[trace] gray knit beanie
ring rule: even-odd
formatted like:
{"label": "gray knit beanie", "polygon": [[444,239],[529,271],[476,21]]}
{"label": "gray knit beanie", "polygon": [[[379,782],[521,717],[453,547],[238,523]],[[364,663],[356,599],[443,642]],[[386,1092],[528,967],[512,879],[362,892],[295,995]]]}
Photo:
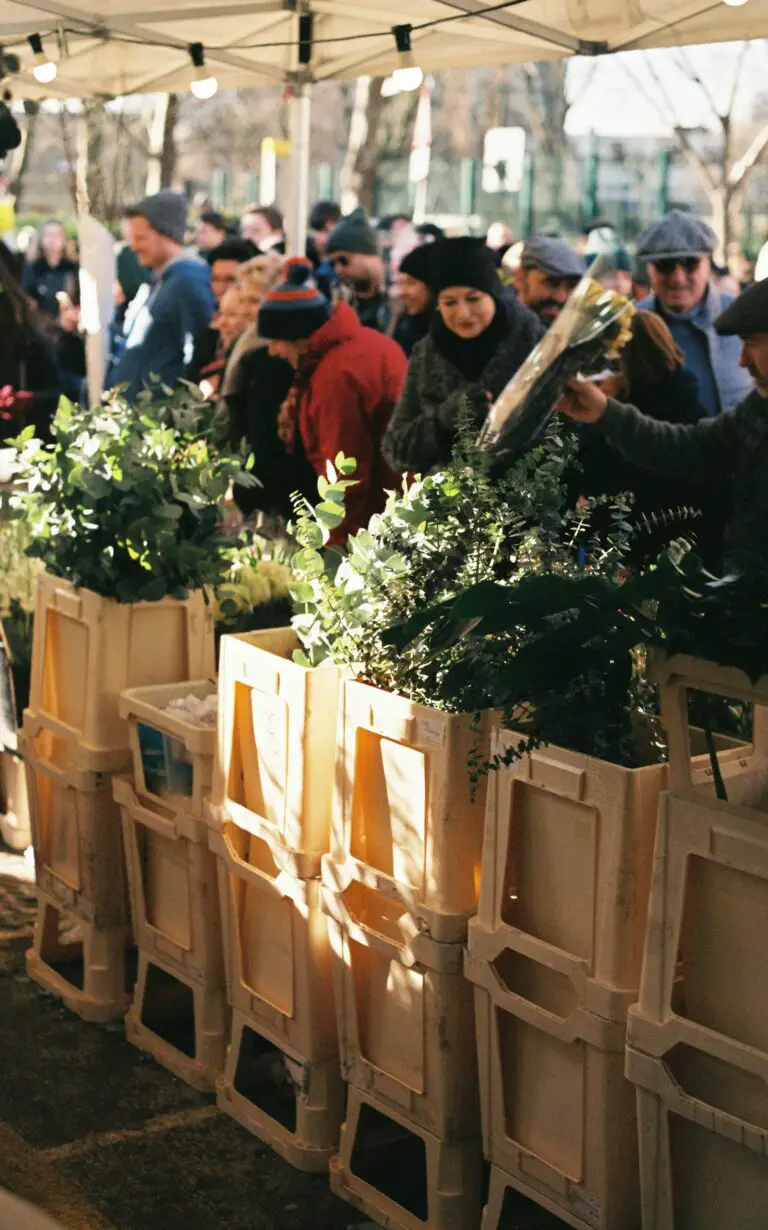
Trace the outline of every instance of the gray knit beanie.
{"label": "gray knit beanie", "polygon": [[327,246],[327,252],[330,257],[335,252],[346,252],[370,255],[375,255],[379,253],[379,248],[376,234],[367,219],[363,208],[357,208],[349,215],[340,219],[331,232]]}
{"label": "gray knit beanie", "polygon": [[173,240],[177,243],[183,245],[185,241],[188,215],[188,206],[186,198],[181,194],[167,190],[163,190],[154,195],[147,197],[125,210],[125,217],[143,217],[156,232]]}

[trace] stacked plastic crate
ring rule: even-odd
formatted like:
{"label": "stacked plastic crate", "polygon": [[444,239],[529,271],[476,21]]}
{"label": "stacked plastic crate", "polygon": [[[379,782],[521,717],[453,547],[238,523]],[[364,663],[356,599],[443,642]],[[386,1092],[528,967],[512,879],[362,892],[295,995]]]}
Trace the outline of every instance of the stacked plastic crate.
{"label": "stacked plastic crate", "polygon": [[[138,950],[138,975],[133,1000],[125,1021],[129,1041],[147,1051],[187,1083],[202,1090],[212,1090],[223,1067],[229,1023],[226,999],[216,862],[208,847],[208,832],[203,810],[210,791],[215,748],[216,683],[211,679],[173,685],[125,690],[120,699],[120,713],[129,723],[134,774],[114,778],[114,799],[120,805],[134,931]],[[206,708],[213,719],[206,724]]]}
{"label": "stacked plastic crate", "polygon": [[211,804],[208,810],[210,847],[217,857],[222,910],[228,1000],[232,1011],[232,1032],[225,1070],[217,1085],[218,1105],[298,1168],[312,1172],[325,1171],[338,1143],[343,1107],[328,933],[320,902],[320,862],[329,844],[338,684],[338,672],[332,667],[309,670],[291,660],[298,641],[289,628],[221,638],[218,745]]}
{"label": "stacked plastic crate", "polygon": [[329,918],[343,1074],[348,1083],[347,1112],[340,1151],[331,1168],[331,1187],[369,1217],[390,1227],[469,1230],[480,1222],[482,1157],[472,989],[461,974],[468,919],[476,911],[482,849],[485,779],[472,791],[468,770],[474,747],[486,745],[493,714],[475,719],[444,714],[353,681],[342,684],[331,855],[323,859],[323,902]]}
{"label": "stacked plastic crate", "polygon": [[130,996],[130,981],[125,962],[130,926],[119,809],[112,796],[112,774],[130,765],[128,726],[119,714],[119,694],[129,684],[170,682],[209,672],[213,667],[213,620],[200,592],[183,601],[168,599],[153,603],[119,604],[44,573],[38,583],[29,709],[25,713],[20,745],[25,760],[39,900],[38,920],[26,965],[31,976],[87,1020],[102,1020],[124,1015]]}
{"label": "stacked plastic crate", "polygon": [[724,782],[718,798],[701,799],[693,788],[687,758],[687,689],[754,702],[758,707],[768,705],[768,679],[754,685],[743,673],[678,656],[656,666],[662,689],[662,712],[670,737],[670,790],[661,803],[648,927],[639,1004],[629,1014],[626,1076],[637,1086],[643,1230],[720,1230],[728,1225],[744,1230],[762,1230],[768,1223],[768,825],[768,710],[755,708],[756,759],[750,773]]}
{"label": "stacked plastic crate", "polygon": [[[623,1075],[627,1011],[638,998],[659,796],[666,783],[666,765],[627,769],[554,747],[547,747],[491,775],[479,910],[469,929],[466,975],[475,985],[484,1146],[491,1168],[490,1190],[482,1230],[496,1230],[506,1223],[506,1202],[513,1188],[580,1230],[634,1230],[640,1219],[637,1136],[634,1091]],[[723,771],[737,775],[745,771],[744,748],[736,745],[723,753]],[[693,761],[700,790],[711,791],[706,756]],[[502,755],[518,741],[512,732],[500,732],[494,749]]]}

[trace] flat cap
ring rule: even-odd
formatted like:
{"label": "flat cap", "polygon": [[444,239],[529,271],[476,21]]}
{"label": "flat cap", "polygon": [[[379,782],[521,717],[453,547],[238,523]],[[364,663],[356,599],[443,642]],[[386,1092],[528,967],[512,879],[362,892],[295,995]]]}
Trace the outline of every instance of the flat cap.
{"label": "flat cap", "polygon": [[698,217],[679,210],[673,210],[657,221],[653,223],[642,232],[637,241],[637,256],[648,261],[706,255],[713,253],[717,241],[714,231]]}
{"label": "flat cap", "polygon": [[572,277],[582,277],[586,272],[586,263],[582,257],[561,240],[546,236],[534,236],[526,241],[523,247],[520,264],[524,270],[537,269],[550,276],[559,278]]}
{"label": "flat cap", "polygon": [[725,336],[746,336],[751,334],[768,333],[768,280],[755,283],[734,300],[716,319],[714,326],[718,334]]}

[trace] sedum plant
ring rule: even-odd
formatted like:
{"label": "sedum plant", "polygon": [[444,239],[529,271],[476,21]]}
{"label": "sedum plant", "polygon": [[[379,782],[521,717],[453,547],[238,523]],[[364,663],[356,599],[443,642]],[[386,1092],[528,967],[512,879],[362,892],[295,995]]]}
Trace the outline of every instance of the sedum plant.
{"label": "sedum plant", "polygon": [[231,482],[252,483],[239,457],[221,453],[212,443],[215,427],[215,408],[185,391],[158,403],[147,398],[134,408],[115,396],[106,404],[93,410],[82,410],[63,399],[53,423],[54,444],[46,447],[29,428],[15,441],[20,451],[18,475],[22,488],[13,501],[27,519],[31,535],[30,555],[40,559],[49,572],[123,603],[185,596],[189,591],[217,584],[227,567],[222,557],[221,509]]}

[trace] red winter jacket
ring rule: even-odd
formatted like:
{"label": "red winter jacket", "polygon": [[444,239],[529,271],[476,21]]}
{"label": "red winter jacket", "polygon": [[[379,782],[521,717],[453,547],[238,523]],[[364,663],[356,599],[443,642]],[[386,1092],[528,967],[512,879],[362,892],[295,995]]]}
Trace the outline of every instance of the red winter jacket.
{"label": "red winter jacket", "polygon": [[341,302],[335,305],[331,319],[309,338],[309,347],[299,363],[296,386],[296,421],[307,458],[318,474],[324,476],[327,462],[341,452],[357,461],[356,485],[346,490],[346,519],[331,535],[330,544],[344,544],[348,535],[362,528],[385,504],[385,491],[399,488],[403,478],[388,466],[381,453],[381,442],[403,387],[408,362],[401,348],[388,337],[362,326],[350,305]]}

